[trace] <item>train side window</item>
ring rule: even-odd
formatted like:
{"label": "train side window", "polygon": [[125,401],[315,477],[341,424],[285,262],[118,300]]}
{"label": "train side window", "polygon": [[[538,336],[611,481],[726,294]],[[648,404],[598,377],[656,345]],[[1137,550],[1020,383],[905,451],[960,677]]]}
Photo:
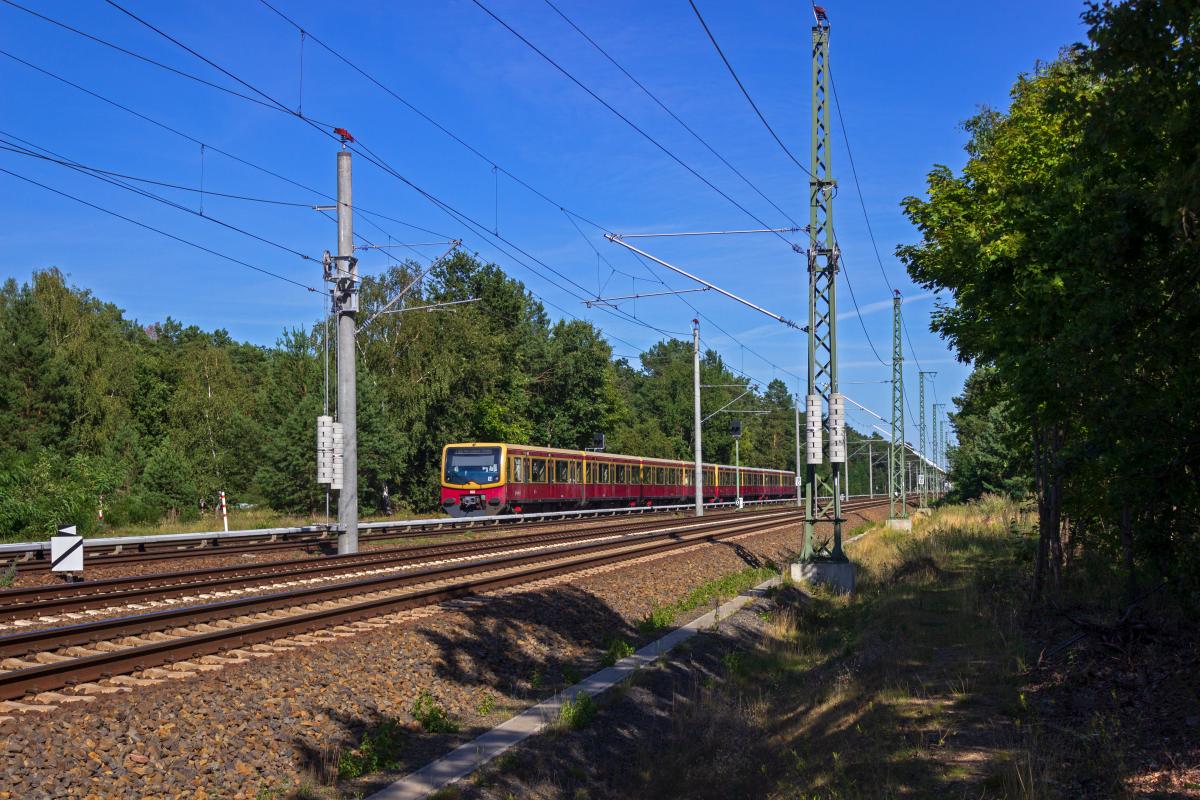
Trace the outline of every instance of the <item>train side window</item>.
{"label": "train side window", "polygon": [[600,484],[607,484],[611,482],[611,473],[610,464],[606,462],[599,463],[598,475]]}
{"label": "train side window", "polygon": [[661,467],[655,467],[655,484],[660,485],[665,485],[665,468]]}
{"label": "train side window", "polygon": [[547,465],[545,459],[537,458],[531,458],[529,461],[529,467],[530,481],[536,483],[547,483]]}
{"label": "train side window", "polygon": [[565,460],[555,460],[554,463],[553,481],[557,483],[567,483],[569,475],[569,462]]}
{"label": "train side window", "polygon": [[578,461],[570,461],[570,482],[573,484],[577,484],[581,482],[581,463]]}
{"label": "train side window", "polygon": [[525,474],[524,465],[525,459],[521,457],[514,457],[510,459],[510,473],[509,478],[510,482],[515,482],[520,483],[525,481]]}
{"label": "train side window", "polygon": [[618,484],[625,484],[627,477],[627,469],[625,464],[617,464],[615,467],[615,473],[614,482]]}

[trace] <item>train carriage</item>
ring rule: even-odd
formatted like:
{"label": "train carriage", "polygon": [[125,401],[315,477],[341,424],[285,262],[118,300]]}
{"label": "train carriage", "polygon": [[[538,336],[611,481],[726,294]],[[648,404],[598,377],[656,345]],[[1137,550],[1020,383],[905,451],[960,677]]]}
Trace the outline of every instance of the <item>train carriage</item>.
{"label": "train carriage", "polygon": [[[455,517],[592,508],[670,505],[687,502],[694,497],[693,463],[668,459],[646,458],[618,454],[487,442],[447,444],[442,451],[441,498],[443,510]],[[735,500],[740,482],[741,496],[749,500],[796,497],[794,473],[783,470],[704,464],[704,497],[707,502]]]}

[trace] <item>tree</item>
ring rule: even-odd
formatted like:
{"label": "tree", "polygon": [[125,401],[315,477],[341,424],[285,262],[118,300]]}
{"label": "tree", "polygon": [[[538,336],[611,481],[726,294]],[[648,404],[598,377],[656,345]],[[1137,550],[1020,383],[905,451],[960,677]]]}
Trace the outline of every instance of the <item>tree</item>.
{"label": "tree", "polygon": [[1032,491],[1032,472],[1028,430],[1020,424],[1011,401],[1004,396],[1004,389],[994,368],[981,368],[968,376],[963,395],[952,400],[959,411],[949,416],[955,429],[958,445],[948,453],[953,487],[951,498],[958,501],[976,499],[986,493],[997,493],[1021,498]]}
{"label": "tree", "polygon": [[953,344],[960,359],[996,371],[1015,425],[1027,432],[1041,521],[1033,596],[1040,597],[1045,574],[1056,579],[1064,563],[1062,532],[1067,523],[1094,531],[1092,545],[1103,549],[1116,533],[1133,596],[1136,561],[1143,560],[1169,579],[1196,582],[1200,416],[1194,398],[1200,389],[1200,364],[1190,340],[1200,321],[1200,238],[1196,224],[1200,198],[1200,140],[1194,115],[1200,101],[1199,6],[1168,0],[1089,5],[1090,46],[1079,45],[1016,83],[1008,112],[985,110],[968,121],[968,162],[959,176],[939,166],[929,174],[927,199],[907,198],[904,210],[921,231],[922,242],[898,250],[914,279],[926,287],[950,292],[954,305],[939,307],[932,326]]}
{"label": "tree", "polygon": [[146,461],[142,476],[141,484],[149,501],[167,514],[170,519],[194,519],[198,514],[199,496],[191,470],[191,466],[177,445],[169,440],[163,440],[150,454]]}

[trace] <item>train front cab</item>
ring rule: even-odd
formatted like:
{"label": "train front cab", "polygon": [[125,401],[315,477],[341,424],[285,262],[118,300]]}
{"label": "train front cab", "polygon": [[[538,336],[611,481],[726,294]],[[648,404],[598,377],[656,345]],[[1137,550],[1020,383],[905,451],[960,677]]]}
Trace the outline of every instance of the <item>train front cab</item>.
{"label": "train front cab", "polygon": [[472,443],[468,444],[450,444],[443,447],[441,470],[441,497],[442,507],[450,516],[457,517],[488,516],[500,513],[507,505],[506,478],[506,445],[497,443]]}

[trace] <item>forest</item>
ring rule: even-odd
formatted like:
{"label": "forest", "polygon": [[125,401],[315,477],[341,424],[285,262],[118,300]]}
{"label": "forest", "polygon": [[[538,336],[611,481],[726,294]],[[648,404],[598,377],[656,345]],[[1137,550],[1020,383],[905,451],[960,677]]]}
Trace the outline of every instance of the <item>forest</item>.
{"label": "forest", "polygon": [[[318,519],[325,513],[325,490],[316,483],[315,424],[325,407],[325,326],[321,318],[283,332],[272,348],[237,342],[222,330],[207,332],[171,319],[150,323],[129,319],[117,308],[48,268],[23,285],[10,278],[0,292],[0,535],[41,536],[68,522],[95,532],[102,503],[105,527],[194,519],[225,490],[231,504],[245,503]],[[437,510],[437,472],[441,447],[451,441],[492,440],[583,449],[603,432],[610,452],[690,459],[692,451],[692,342],[661,340],[633,362],[616,356],[597,328],[581,320],[551,322],[539,301],[496,266],[459,251],[425,269],[408,261],[363,282],[361,320],[415,282],[404,302],[412,305],[482,298],[447,311],[379,315],[359,335],[358,390],[360,501],[364,514],[379,513],[385,485],[396,510],[429,515]],[[704,390],[704,412],[717,410],[751,388],[733,408],[770,412],[743,416],[742,464],[793,469],[795,458],[794,398],[780,379],[756,389],[711,350],[702,358],[702,383],[721,386]],[[705,459],[733,463],[732,415],[722,413],[705,424]],[[851,465],[851,490],[867,491],[866,457]],[[887,478],[880,465],[874,479],[881,492]]]}
{"label": "forest", "polygon": [[1033,598],[1057,587],[1080,554],[1121,565],[1125,586],[1114,587],[1130,604],[1164,582],[1197,599],[1200,584],[1200,357],[1191,341],[1200,327],[1200,11],[1195,2],[1142,0],[1118,4],[1090,4],[1083,16],[1090,39],[1016,80],[1008,110],[984,108],[965,122],[967,163],[959,172],[937,165],[929,174],[925,196],[908,198],[903,205],[921,240],[897,250],[915,282],[950,297],[934,314],[933,326],[963,361],[976,366],[952,418],[959,446],[950,456],[956,495],[967,499],[988,492],[1032,495],[1040,518]]}

